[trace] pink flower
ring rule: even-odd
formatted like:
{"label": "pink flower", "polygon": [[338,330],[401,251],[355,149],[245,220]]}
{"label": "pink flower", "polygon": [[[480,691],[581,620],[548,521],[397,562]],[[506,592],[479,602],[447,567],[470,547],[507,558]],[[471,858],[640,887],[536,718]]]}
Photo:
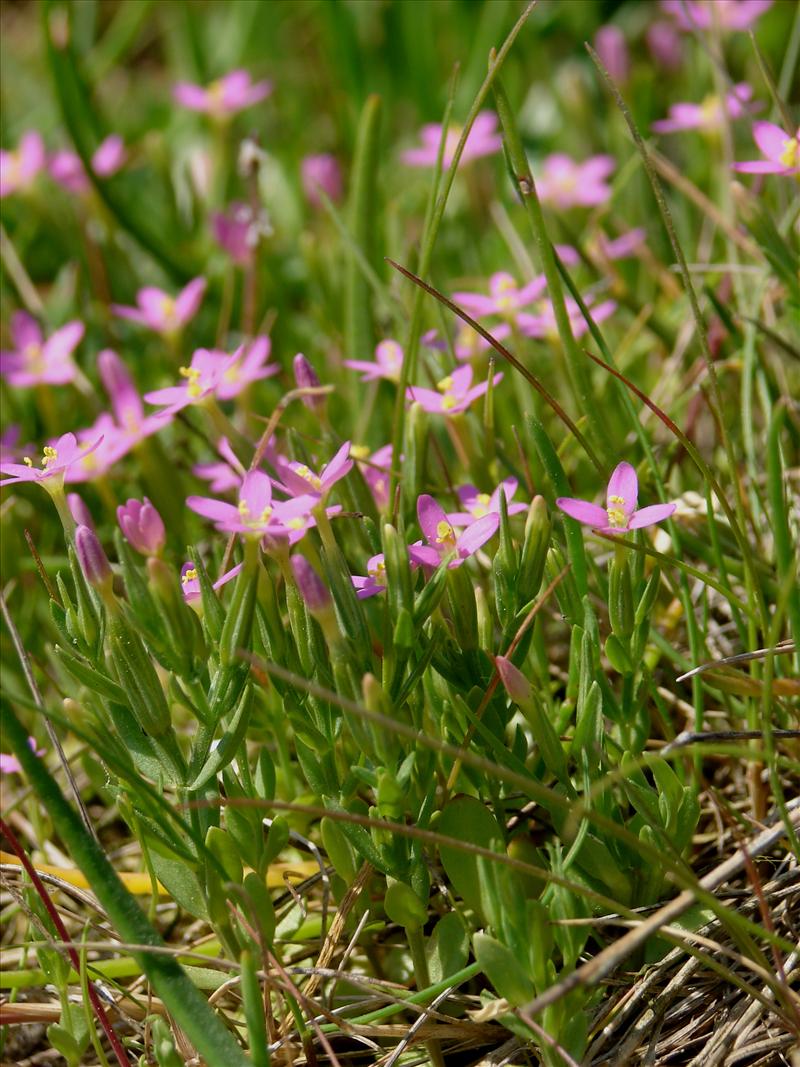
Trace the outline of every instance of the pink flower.
{"label": "pink flower", "polygon": [[488,514],[474,521],[462,532],[458,534],[440,505],[429,495],[423,494],[418,498],[417,507],[418,521],[430,548],[426,550],[418,549],[415,554],[418,560],[430,567],[448,559],[448,568],[460,567],[467,558],[477,552],[480,547],[493,536],[499,525],[499,513]]}
{"label": "pink flower", "polygon": [[457,495],[464,511],[460,512],[448,513],[446,517],[454,526],[469,526],[488,515],[500,515],[500,493],[504,492],[507,505],[507,511],[509,515],[527,511],[528,505],[521,503],[510,503],[518,488],[518,481],[513,478],[507,478],[491,494],[481,493],[474,485],[467,485],[457,489]]}
{"label": "pink flower", "polygon": [[575,206],[595,206],[607,202],[611,195],[611,189],[606,180],[614,169],[615,163],[612,157],[605,155],[593,156],[579,164],[566,154],[558,153],[549,156],[544,160],[542,173],[535,183],[540,201],[552,203],[563,210]]}
{"label": "pink flower", "polygon": [[[223,394],[227,398],[237,395],[247,384],[242,362],[245,352],[243,345],[231,355],[221,352],[198,349],[194,353],[189,367],[179,367],[179,373],[185,380],[183,384],[153,391],[145,394],[146,402],[163,407],[158,414],[160,418],[171,416],[186,407]],[[248,366],[247,373],[256,373],[253,367]],[[256,353],[260,356],[264,353],[261,345]],[[267,373],[275,373],[270,369]]]}
{"label": "pink flower", "polygon": [[[129,450],[133,445],[127,434],[115,422],[110,413],[104,412],[99,415],[92,426],[76,431],[78,445],[85,449],[77,461],[73,463],[65,473],[65,483],[72,484],[87,482],[106,475]],[[89,449],[88,445],[100,438],[100,442],[95,448]]]}
{"label": "pink flower", "polygon": [[595,35],[594,42],[595,51],[613,80],[619,83],[624,83],[628,78],[630,71],[630,57],[625,36],[620,28],[611,24],[606,24],[598,29]]}
{"label": "pink flower", "polygon": [[355,360],[343,360],[345,367],[363,372],[362,381],[371,381],[383,378],[395,382],[399,381],[404,356],[402,348],[396,340],[387,339],[382,341],[375,348],[375,362]]}
{"label": "pink flower", "polygon": [[52,479],[63,484],[64,475],[75,464],[80,462],[101,445],[102,437],[87,445],[79,445],[74,433],[63,434],[53,445],[45,446],[40,468],[35,467],[29,457],[24,457],[23,464],[9,463],[0,464],[0,473],[10,475],[0,485],[6,485],[17,482],[37,482],[46,483]]}
{"label": "pink flower", "polygon": [[20,444],[21,431],[19,425],[13,424],[7,427],[0,435],[0,463],[15,462],[27,451],[32,449],[26,448]]}
{"label": "pink flower", "polygon": [[130,498],[125,505],[118,506],[117,511],[118,522],[123,535],[136,551],[146,556],[160,555],[166,541],[166,533],[163,521],[157,510],[146,496],[142,501]]}
{"label": "pink flower", "polygon": [[[537,314],[521,313],[518,318],[518,325],[523,335],[540,339],[558,337],[558,332],[552,303],[548,300],[540,302]],[[566,298],[566,307],[574,337],[578,338],[587,332],[588,326],[577,303],[570,298]],[[595,323],[602,322],[613,313],[617,306],[613,300],[607,300],[595,305],[590,294],[583,299]]]}
{"label": "pink flower", "polygon": [[315,473],[307,465],[278,456],[275,465],[282,484],[279,483],[279,488],[294,497],[312,496],[315,502],[327,496],[334,484],[348,474],[354,464],[350,456],[351,443],[347,441],[339,449],[329,463],[323,466],[319,473]]}
{"label": "pink flower", "polygon": [[[17,773],[22,773],[22,768],[16,757],[10,754],[0,753],[0,773],[5,774]],[[35,755],[41,757],[45,755],[45,749],[37,749],[35,737],[29,736],[28,741],[28,745]]]}
{"label": "pink flower", "polygon": [[[321,384],[320,378],[312,365],[305,355],[297,352],[293,360],[293,371],[297,388],[302,390],[319,388]],[[310,410],[318,414],[323,413],[326,406],[326,398],[324,394],[310,394],[302,397],[302,403]]]}
{"label": "pink flower", "polygon": [[601,231],[597,238],[597,247],[600,254],[603,258],[613,261],[629,258],[635,255],[646,241],[646,230],[642,227],[637,227],[614,238],[609,238]]}
{"label": "pink flower", "polygon": [[121,432],[122,436],[127,442],[127,451],[148,436],[164,428],[164,421],[157,415],[145,416],[141,398],[130,374],[119,356],[113,350],[107,349],[100,352],[98,356],[98,371],[104,387],[109,397],[116,425],[115,429]]}
{"label": "pink flower", "polygon": [[[490,343],[466,323],[460,322],[453,343],[453,350],[456,357],[459,361],[470,361],[477,358],[486,352],[492,347]],[[441,351],[449,351],[449,345],[434,329],[425,333],[421,339],[426,346]],[[508,337],[511,332],[511,327],[507,322],[492,326],[491,333],[496,340],[501,341]]]}
{"label": "pink flower", "polygon": [[296,585],[301,597],[309,611],[315,616],[329,611],[333,605],[330,591],[309,561],[302,554],[297,553],[291,556],[290,562]]}
{"label": "pink flower", "polygon": [[19,387],[27,387],[39,384],[65,384],[74,380],[77,370],[73,360],[73,353],[85,333],[85,325],[77,320],[72,321],[54,332],[48,340],[44,341],[42,332],[34,317],[23,311],[17,311],[11,320],[11,338],[16,350],[0,352],[0,372],[10,384]]}
{"label": "pink flower", "polygon": [[622,461],[613,471],[607,487],[605,509],[599,506],[583,500],[571,498],[558,498],[555,503],[564,513],[582,523],[591,526],[600,533],[617,534],[646,527],[662,521],[672,515],[678,506],[674,503],[654,505],[637,510],[638,492],[638,480],[634,467]]}
{"label": "pink flower", "polygon": [[[466,411],[472,403],[487,392],[489,382],[485,381],[476,386],[471,386],[473,372],[470,364],[458,368],[437,383],[437,390],[433,390],[414,386],[408,388],[407,395],[409,401],[418,403],[428,412],[452,415]],[[504,377],[500,371],[493,377],[493,384],[497,385]]]}
{"label": "pink flower", "polygon": [[712,0],[662,0],[662,9],[674,17],[682,30],[689,31],[700,29],[707,30],[718,24],[722,29],[735,30],[743,30],[748,28],[767,10],[772,6],[773,0]]}
{"label": "pink flower", "polygon": [[265,213],[255,213],[247,203],[233,202],[225,213],[216,212],[211,215],[212,231],[215,239],[237,265],[244,267],[251,263],[257,246],[262,236],[267,236],[272,232]]}
{"label": "pink flower", "polygon": [[[380,553],[370,558],[367,563],[367,576],[352,575],[352,583],[356,590],[358,599],[365,599],[379,594],[386,589],[386,571],[384,554]],[[434,567],[438,565],[438,554],[425,547],[421,541],[417,541],[408,547],[410,567],[413,571],[423,563]]]}
{"label": "pink flower", "polygon": [[[189,561],[183,564],[181,571],[181,583],[184,599],[189,602],[199,599],[200,595],[200,586],[196,568],[192,562]],[[219,577],[213,584],[213,590],[217,590],[235,578],[242,569],[243,564],[240,563]]]}
{"label": "pink flower", "polygon": [[667,70],[674,71],[680,67],[683,59],[683,46],[679,33],[672,23],[662,20],[651,23],[646,30],[646,40],[647,46],[654,60]]}
{"label": "pink flower", "polygon": [[16,150],[0,150],[0,198],[25,190],[32,185],[37,175],[46,166],[46,151],[41,135],[36,131],[31,130],[24,133]]}
{"label": "pink flower", "polygon": [[206,464],[197,464],[191,469],[197,477],[209,482],[209,487],[213,493],[224,493],[237,488],[246,474],[245,470],[231,448],[227,438],[222,437],[217,444],[217,450],[223,460]]}
{"label": "pink flower", "polygon": [[216,391],[216,396],[222,400],[232,399],[240,394],[248,385],[279,373],[280,367],[276,364],[267,364],[271,351],[271,340],[267,335],[261,335],[236,350],[233,361],[224,369],[221,381]]}
{"label": "pink flower", "polygon": [[336,158],[332,154],[324,153],[305,156],[301,162],[301,181],[304,193],[309,203],[316,208],[321,206],[319,192],[320,188],[332,202],[336,202],[340,200],[343,194],[343,180],[340,166]]}
{"label": "pink flower", "polygon": [[748,105],[753,93],[752,87],[746,83],[739,83],[726,95],[724,108],[718,97],[710,96],[702,104],[688,103],[680,103],[669,106],[669,118],[656,121],[652,125],[652,129],[657,132],[672,132],[690,129],[709,131],[721,129],[727,115],[731,119],[739,118],[754,109]]}
{"label": "pink flower", "polygon": [[188,507],[192,510],[215,523],[216,528],[224,532],[233,532],[259,538],[268,535],[272,537],[285,538],[292,544],[302,536],[309,524],[306,520],[318,497],[307,494],[285,502],[273,502],[271,480],[266,473],[256,470],[247,473],[239,488],[237,506],[211,498],[191,496],[186,501]]}
{"label": "pink flower", "polygon": [[[502,147],[502,137],[497,131],[497,117],[492,111],[482,111],[477,115],[465,144],[460,160],[460,166],[472,160],[499,152]],[[422,147],[408,149],[402,153],[401,160],[408,165],[419,167],[432,167],[436,165],[443,127],[439,124],[427,124],[421,128]],[[447,130],[442,166],[446,169],[451,165],[462,131],[461,127],[454,125]]]}
{"label": "pink flower", "polygon": [[[49,170],[51,177],[68,191],[77,195],[86,194],[91,188],[91,184],[79,155],[72,150],[64,149],[53,153],[49,162]],[[122,139],[119,135],[113,134],[103,140],[93,155],[91,161],[91,169],[98,176],[104,178],[111,177],[121,169],[128,157]]]}
{"label": "pink flower", "polygon": [[367,449],[361,450],[354,445],[351,449],[351,455],[359,459],[359,467],[365,480],[373,495],[377,508],[382,511],[389,503],[389,495],[390,473],[392,462],[392,445],[388,444],[379,449],[370,456],[366,457]]}
{"label": "pink flower", "polygon": [[477,316],[501,315],[512,319],[515,312],[527,306],[540,297],[546,288],[546,280],[544,275],[539,275],[520,288],[511,274],[504,272],[499,272],[492,275],[489,280],[489,295],[467,292],[455,292],[452,296],[452,300],[469,312]]}
{"label": "pink flower", "polygon": [[177,102],[190,110],[206,113],[217,119],[221,119],[247,108],[265,99],[272,91],[272,84],[267,79],[253,84],[250,74],[245,70],[236,70],[209,84],[206,88],[190,83],[180,82],[174,86],[173,95]]}
{"label": "pink flower", "polygon": [[117,316],[145,326],[162,335],[175,335],[196,315],[202,300],[207,284],[205,278],[199,277],[189,282],[175,299],[156,287],[145,287],[137,293],[137,308],[112,304],[111,309]]}
{"label": "pink flower", "polygon": [[753,124],[753,137],[758,147],[766,159],[733,164],[733,170],[746,173],[770,173],[784,175],[800,175],[800,129],[794,134],[789,134],[777,125],[764,121],[758,121]]}

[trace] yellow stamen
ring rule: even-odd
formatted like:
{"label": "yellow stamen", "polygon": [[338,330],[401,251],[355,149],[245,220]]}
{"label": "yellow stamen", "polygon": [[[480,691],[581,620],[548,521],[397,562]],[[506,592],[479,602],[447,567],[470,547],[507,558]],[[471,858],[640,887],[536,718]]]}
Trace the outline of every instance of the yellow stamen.
{"label": "yellow stamen", "polygon": [[304,464],[301,464],[295,467],[295,472],[312,486],[316,490],[320,490],[322,486],[321,479],[316,475]]}
{"label": "yellow stamen", "polygon": [[438,521],[436,532],[436,543],[440,544],[451,543],[455,543],[455,533],[451,524],[445,520]]}
{"label": "yellow stamen", "polygon": [[786,167],[795,167],[798,163],[798,157],[800,154],[800,143],[797,138],[790,138],[783,142],[783,149],[779,158],[779,162]]}
{"label": "yellow stamen", "polygon": [[183,366],[179,368],[179,374],[183,377],[187,379],[187,392],[190,398],[195,399],[199,398],[202,394],[203,390],[199,383],[201,375],[201,371],[196,368]]}
{"label": "yellow stamen", "polygon": [[28,456],[23,456],[23,463],[30,468],[33,468],[34,465],[32,459]]}
{"label": "yellow stamen", "polygon": [[609,521],[609,525],[613,527],[623,527],[627,525],[627,519],[624,511],[620,508],[608,508],[607,513]]}
{"label": "yellow stamen", "polygon": [[58,456],[57,450],[51,446],[44,446],[43,452],[42,467],[46,469],[49,465],[57,460]]}
{"label": "yellow stamen", "polygon": [[450,410],[456,406],[457,402],[456,398],[451,395],[448,395],[443,398],[442,403],[442,409],[445,411]]}
{"label": "yellow stamen", "polygon": [[198,576],[198,571],[194,568],[190,568],[181,576],[181,580],[183,584],[187,584],[188,582],[196,580]]}
{"label": "yellow stamen", "polygon": [[350,450],[350,455],[353,459],[360,460],[366,459],[370,453],[369,447],[365,445],[358,445],[352,444]]}
{"label": "yellow stamen", "polygon": [[288,520],[285,524],[287,528],[294,530],[298,530],[302,529],[305,525],[304,519],[300,517],[296,517]]}
{"label": "yellow stamen", "polygon": [[437,383],[437,389],[443,392],[450,392],[453,388],[454,384],[452,376],[446,376]]}

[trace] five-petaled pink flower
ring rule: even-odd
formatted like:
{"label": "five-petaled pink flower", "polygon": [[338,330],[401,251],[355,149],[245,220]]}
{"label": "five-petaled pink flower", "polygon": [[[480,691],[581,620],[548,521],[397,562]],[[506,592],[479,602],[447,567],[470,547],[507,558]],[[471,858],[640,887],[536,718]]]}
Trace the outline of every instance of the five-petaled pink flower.
{"label": "five-petaled pink flower", "polygon": [[541,296],[546,288],[546,280],[544,275],[539,275],[523,286],[518,286],[512,275],[506,272],[499,272],[492,275],[489,280],[489,295],[463,291],[455,292],[452,297],[454,302],[472,314],[479,316],[498,315],[513,318],[517,311],[529,305]]}
{"label": "five-petaled pink flower", "polygon": [[220,531],[240,533],[250,537],[260,538],[266,535],[275,538],[284,538],[292,544],[304,534],[309,524],[306,520],[318,497],[305,495],[286,501],[274,502],[272,495],[272,481],[264,471],[255,470],[246,474],[239,488],[237,505],[210,498],[191,496],[186,501],[189,508],[206,518],[211,519]]}
{"label": "five-petaled pink flower", "polygon": [[414,559],[428,566],[435,566],[446,560],[450,569],[460,566],[494,535],[498,528],[500,519],[499,512],[490,513],[474,521],[459,534],[442,508],[435,499],[425,493],[418,498],[417,513],[420,527],[429,547],[415,548]]}
{"label": "five-petaled pink flower", "polygon": [[[521,312],[518,318],[518,327],[523,335],[539,339],[555,338],[559,335],[552,301],[544,300],[539,303],[536,313]],[[565,303],[570,322],[572,333],[575,338],[582,336],[589,328],[579,306],[571,297],[567,297]],[[615,301],[608,299],[595,305],[593,296],[590,294],[584,297],[584,301],[595,323],[602,322],[616,310],[617,305]]]}
{"label": "five-petaled pink flower", "polygon": [[267,79],[253,84],[250,74],[245,70],[235,70],[204,87],[192,83],[180,82],[175,85],[173,94],[177,102],[190,110],[206,113],[215,118],[221,119],[247,108],[265,99],[272,92],[272,83]]}
{"label": "five-petaled pink flower", "polygon": [[53,480],[62,485],[64,475],[72,465],[81,461],[101,444],[102,438],[83,445],[79,444],[74,433],[69,432],[58,438],[54,445],[44,446],[41,467],[35,467],[29,457],[24,457],[23,464],[9,463],[0,464],[0,472],[9,476],[0,485],[31,481],[45,483]]}
{"label": "five-petaled pink flower", "polygon": [[614,170],[615,160],[607,155],[596,155],[579,164],[565,153],[555,153],[544,159],[541,176],[536,179],[537,192],[541,201],[551,203],[562,210],[577,206],[595,206],[610,200],[611,189],[606,180]]}
{"label": "five-petaled pink flower", "polygon": [[[386,589],[386,571],[384,554],[380,553],[370,558],[367,563],[367,575],[363,576],[357,575],[352,575],[352,582],[358,599],[365,599],[379,594]],[[409,563],[412,571],[422,564],[436,567],[439,561],[438,554],[423,545],[422,541],[417,541],[408,546]]]}
{"label": "five-petaled pink flower", "polygon": [[753,137],[759,149],[766,158],[762,160],[747,161],[733,164],[733,170],[745,173],[768,173],[784,175],[800,175],[800,128],[793,134],[789,134],[777,125],[764,121],[753,123]]}
{"label": "five-petaled pink flower", "polygon": [[591,526],[600,533],[617,534],[650,526],[666,519],[675,512],[677,505],[673,503],[653,505],[637,510],[638,494],[638,480],[634,467],[622,461],[613,471],[607,487],[605,509],[582,499],[568,498],[558,498],[555,503],[565,514],[582,523]]}
{"label": "five-petaled pink flower", "polygon": [[[476,386],[472,386],[473,369],[469,364],[458,368],[438,382],[436,390],[413,386],[408,388],[407,397],[410,401],[419,403],[423,409],[429,412],[453,415],[466,411],[475,401],[487,392],[489,383],[485,380]],[[494,375],[493,382],[495,386],[503,379],[502,371]]]}
{"label": "five-petaled pink flower", "polygon": [[719,97],[711,95],[701,103],[678,103],[670,106],[668,118],[653,122],[652,129],[656,132],[674,132],[692,129],[707,131],[715,131],[722,127],[726,118],[737,119],[754,110],[753,106],[749,104],[753,93],[752,86],[743,82],[736,85],[726,94],[724,107]]}
{"label": "five-petaled pink flower", "polygon": [[384,378],[395,382],[399,381],[404,356],[402,348],[396,340],[386,339],[376,345],[374,362],[355,360],[343,360],[344,366],[363,373],[362,381],[371,381]]}
{"label": "five-petaled pink flower", "polygon": [[314,502],[326,497],[333,485],[348,474],[354,464],[350,456],[351,442],[347,441],[338,450],[331,460],[317,473],[313,471],[305,464],[289,460],[281,456],[276,457],[275,467],[281,481],[277,486],[291,496],[299,497],[310,495],[314,498]]}
{"label": "five-petaled pink flower", "polygon": [[222,400],[231,399],[240,394],[250,383],[273,375],[280,369],[275,365],[264,365],[270,354],[270,342],[268,337],[260,336],[248,344],[242,345],[232,354],[202,349],[196,350],[189,366],[179,368],[179,373],[186,381],[182,384],[153,391],[145,394],[145,401],[163,407],[157,415],[161,418],[171,416],[189,405],[201,403],[215,397]]}
{"label": "five-petaled pink flower", "polygon": [[[477,115],[468,135],[460,160],[460,166],[474,159],[497,153],[502,149],[502,137],[497,131],[498,119],[492,111],[482,111]],[[434,167],[437,161],[443,126],[439,124],[427,124],[421,128],[422,146],[405,150],[400,157],[406,165],[421,167]],[[447,130],[442,164],[445,169],[451,165],[459,141],[462,134],[462,128],[452,124]]]}
{"label": "five-petaled pink flower", "polygon": [[500,493],[504,493],[507,506],[507,513],[511,515],[528,510],[528,505],[518,502],[512,504],[512,499],[517,491],[518,481],[512,477],[501,482],[491,494],[482,493],[473,485],[467,485],[457,489],[457,495],[464,511],[447,513],[447,518],[454,526],[469,526],[488,515],[500,515]]}
{"label": "five-petaled pink flower", "polygon": [[735,30],[746,30],[767,10],[772,6],[773,0],[712,0],[662,0],[661,6],[667,12],[676,18],[678,25],[687,32],[699,29],[708,30],[717,25],[722,29]]}
{"label": "five-petaled pink flower", "polygon": [[11,336],[15,350],[0,352],[0,372],[12,386],[25,387],[41,384],[65,384],[73,381],[78,372],[73,360],[73,352],[83,337],[86,328],[82,322],[74,320],[57,330],[45,342],[41,329],[35,319],[25,311],[17,311],[11,320]]}
{"label": "five-petaled pink flower", "polygon": [[148,436],[164,428],[164,421],[157,415],[145,416],[142,400],[128,370],[117,353],[110,349],[99,352],[97,364],[99,375],[110,400],[116,426],[123,439],[127,441],[127,451]]}
{"label": "five-petaled pink flower", "polygon": [[29,130],[22,135],[17,150],[0,150],[0,199],[26,189],[34,182],[37,175],[46,166],[46,150],[41,136],[37,131]]}
{"label": "five-petaled pink flower", "polygon": [[175,298],[155,287],[143,287],[137,294],[137,307],[112,304],[111,309],[117,316],[147,327],[163,335],[175,335],[196,315],[201,303],[207,284],[205,278],[199,277],[189,282]]}

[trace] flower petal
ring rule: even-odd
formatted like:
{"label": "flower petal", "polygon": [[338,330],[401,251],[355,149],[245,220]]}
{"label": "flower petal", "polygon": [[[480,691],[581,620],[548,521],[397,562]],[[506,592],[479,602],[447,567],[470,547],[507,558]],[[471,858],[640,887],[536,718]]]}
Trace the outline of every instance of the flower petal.
{"label": "flower petal", "polygon": [[607,512],[599,506],[586,501],[574,498],[558,498],[555,503],[566,515],[582,523],[596,528],[606,526],[608,522]]}
{"label": "flower petal", "polygon": [[669,517],[675,512],[677,505],[673,503],[648,506],[635,512],[630,519],[628,525],[628,529],[640,529],[654,524],[660,522]]}
{"label": "flower petal", "polygon": [[430,544],[435,548],[439,538],[439,523],[445,523],[450,526],[444,511],[437,501],[429,495],[421,494],[417,502],[417,514],[421,530]]}
{"label": "flower petal", "polygon": [[492,537],[497,530],[500,520],[500,514],[495,512],[478,519],[459,535],[456,543],[458,555],[462,559],[472,555],[487,541]]}
{"label": "flower petal", "polygon": [[[608,507],[621,507],[627,517],[635,511],[638,497],[638,479],[634,468],[628,462],[621,462],[612,473],[608,484],[606,498]],[[613,499],[614,497],[621,498],[621,502]]]}

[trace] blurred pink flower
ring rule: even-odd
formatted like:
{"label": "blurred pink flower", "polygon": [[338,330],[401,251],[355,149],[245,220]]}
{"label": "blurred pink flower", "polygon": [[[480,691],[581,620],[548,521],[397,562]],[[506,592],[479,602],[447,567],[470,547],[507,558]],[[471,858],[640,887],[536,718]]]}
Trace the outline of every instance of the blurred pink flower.
{"label": "blurred pink flower", "polygon": [[359,468],[372,494],[378,509],[382,510],[388,505],[389,497],[390,472],[392,463],[392,444],[386,444],[370,456],[365,448],[362,453],[356,446],[351,447],[351,455],[358,460]]}
{"label": "blurred pink flower", "polygon": [[332,202],[336,202],[340,200],[343,194],[343,182],[341,168],[336,158],[332,154],[324,153],[305,156],[301,162],[301,181],[304,193],[309,203],[316,208],[321,206],[319,192],[320,188]]}
{"label": "blurred pink flower", "polygon": [[679,32],[674,24],[665,20],[659,20],[652,23],[647,27],[645,34],[647,46],[653,59],[667,70],[673,71],[678,69],[681,65],[683,60],[683,44]]}
{"label": "blurred pink flower", "polygon": [[222,459],[211,463],[194,465],[192,470],[195,475],[205,481],[209,481],[209,487],[213,493],[223,493],[238,487],[246,473],[244,468],[232,450],[227,438],[223,437],[217,442],[217,450]]}
{"label": "blurred pink flower", "polygon": [[[521,313],[518,319],[518,324],[523,335],[539,339],[558,337],[558,332],[555,315],[552,304],[549,300],[542,300],[535,314]],[[573,299],[568,297],[565,302],[573,334],[577,339],[587,332],[588,326],[578,305]],[[584,302],[591,313],[593,320],[597,323],[604,321],[617,309],[616,301],[606,300],[594,305],[593,296],[584,296]]]}
{"label": "blurred pink flower", "polygon": [[0,472],[9,476],[0,485],[7,485],[17,482],[38,482],[45,483],[52,480],[63,485],[64,476],[74,464],[78,463],[101,445],[102,438],[85,445],[79,444],[74,433],[69,432],[63,435],[52,445],[44,446],[41,467],[35,467],[28,457],[23,457],[23,464],[9,463],[0,463]]}
{"label": "blurred pink flower", "polygon": [[691,129],[710,131],[721,129],[727,116],[734,120],[756,109],[753,105],[749,105],[753,92],[752,87],[746,83],[739,83],[726,95],[724,108],[718,96],[709,96],[701,104],[689,103],[679,103],[669,106],[669,117],[652,123],[652,129],[657,132],[673,132]]}
{"label": "blurred pink flower", "polygon": [[[502,137],[497,131],[498,119],[492,111],[482,111],[477,115],[465,144],[460,160],[460,166],[472,160],[499,152],[502,147]],[[422,147],[407,149],[401,155],[402,161],[409,166],[424,167],[432,167],[436,164],[443,127],[439,124],[427,124],[422,127],[421,134]],[[453,125],[447,131],[442,164],[445,169],[451,165],[462,131],[461,127]]]}
{"label": "blurred pink flower", "polygon": [[[4,774],[21,773],[22,768],[16,757],[10,754],[0,753],[0,774]],[[36,741],[34,737],[28,736],[28,745],[35,755],[42,758],[46,753],[46,749],[37,749],[36,745]]]}
{"label": "blurred pink flower", "polygon": [[430,547],[424,553],[418,548],[415,553],[416,559],[428,566],[437,566],[441,561],[448,560],[448,568],[458,568],[487,541],[494,535],[499,525],[499,513],[492,513],[474,521],[462,532],[458,534],[440,505],[430,495],[424,494],[418,498],[417,511],[419,525]]}
{"label": "blurred pink flower", "polygon": [[363,372],[362,381],[371,381],[384,378],[395,382],[399,381],[404,355],[401,346],[396,340],[386,339],[376,345],[374,362],[355,360],[343,360],[344,366],[354,370]]}
{"label": "blurred pink flower", "polygon": [[77,319],[58,329],[45,342],[41,329],[35,319],[25,311],[16,311],[11,320],[11,339],[15,347],[14,351],[0,352],[0,372],[12,386],[27,387],[40,384],[65,384],[75,380],[77,368],[73,360],[73,352],[85,334],[85,325]]}
{"label": "blurred pink flower", "polygon": [[103,477],[111,471],[115,466],[131,449],[137,441],[117,425],[110,413],[104,412],[98,416],[93,424],[89,427],[76,431],[76,438],[80,446],[88,445],[99,437],[102,439],[98,447],[84,453],[78,461],[71,465],[65,476],[65,484],[85,483]]}
{"label": "blurred pink flower", "polygon": [[642,227],[637,227],[614,238],[609,238],[602,231],[597,234],[597,248],[599,253],[603,258],[614,261],[629,258],[635,255],[646,241],[646,230]]}
{"label": "blurred pink flower", "polygon": [[625,36],[621,29],[617,25],[607,24],[597,30],[594,40],[594,49],[608,72],[615,82],[624,83],[628,78],[630,71],[630,57]]}
{"label": "blurred pink flower", "polygon": [[190,365],[179,368],[179,374],[185,380],[182,384],[156,390],[145,394],[144,398],[147,402],[163,408],[158,414],[160,418],[170,417],[186,407],[214,397],[222,385],[226,372],[232,369],[239,358],[239,352],[229,355],[222,352],[199,349],[194,352]]}
{"label": "blurred pink flower", "polygon": [[207,285],[205,278],[199,277],[189,282],[175,298],[155,287],[144,287],[137,292],[137,307],[112,304],[111,309],[117,316],[147,327],[163,335],[175,335],[197,314]]}
{"label": "blurred pink flower", "polygon": [[[458,368],[438,382],[436,390],[412,386],[407,389],[407,397],[409,401],[419,403],[423,409],[429,412],[453,415],[466,411],[475,401],[488,391],[488,381],[484,381],[476,386],[472,386],[473,369],[469,364]],[[498,385],[504,375],[500,372],[494,375],[493,384]]]}
{"label": "blurred pink flower", "polygon": [[753,123],[753,137],[759,149],[766,158],[762,160],[748,161],[732,164],[735,171],[746,173],[770,173],[784,175],[800,175],[800,129],[791,135],[775,124],[763,121]]}
{"label": "blurred pink flower", "polygon": [[[91,184],[79,155],[71,149],[62,149],[52,154],[49,163],[49,171],[52,178],[70,192],[77,195],[85,194],[90,190]],[[126,162],[127,154],[122,139],[119,135],[113,134],[103,140],[92,156],[91,163],[92,170],[98,177],[107,178],[118,172]]]}
{"label": "blurred pink flower", "polygon": [[261,335],[239,347],[233,355],[233,362],[226,365],[216,392],[217,399],[228,400],[237,396],[249,385],[256,381],[271,377],[280,372],[280,365],[267,363],[271,352],[271,339],[266,335]]}
{"label": "blurred pink flower", "polygon": [[226,117],[251,106],[265,99],[272,91],[272,83],[266,79],[254,84],[248,71],[239,69],[233,71],[205,87],[190,83],[180,82],[174,86],[173,95],[177,102],[190,110],[206,113],[218,119]]}
{"label": "blurred pink flower", "polygon": [[[460,322],[453,343],[453,351],[457,359],[464,362],[476,359],[488,351],[492,346],[486,339],[466,323]],[[449,351],[449,344],[444,338],[440,337],[436,330],[431,330],[422,335],[421,339],[422,343],[431,348],[440,351]],[[501,341],[508,337],[511,333],[511,326],[506,322],[492,325],[490,332],[496,340]]]}
{"label": "blurred pink flower", "polygon": [[536,179],[536,187],[541,202],[551,203],[564,210],[574,206],[596,206],[610,199],[611,189],[606,180],[614,170],[615,160],[607,155],[592,156],[580,164],[564,153],[555,153],[544,159],[541,176]]}
{"label": "blurred pink flower", "polygon": [[672,515],[678,506],[674,503],[654,505],[637,510],[638,494],[638,480],[634,467],[622,461],[613,471],[607,487],[605,508],[580,499],[559,497],[555,503],[568,516],[603,533],[616,534],[647,527],[662,521]]}
{"label": "blurred pink flower", "polygon": [[528,510],[528,504],[511,502],[518,488],[518,481],[513,477],[504,480],[491,494],[482,493],[473,485],[467,485],[457,489],[457,495],[464,511],[447,513],[447,518],[454,526],[468,526],[490,514],[500,515],[500,493],[504,493],[507,505],[507,513],[511,515]]}
{"label": "blurred pink flower", "polygon": [[37,131],[29,130],[22,135],[17,150],[0,150],[0,199],[31,186],[37,175],[46,166],[46,150],[41,136]]}
{"label": "blurred pink flower", "polygon": [[[358,599],[365,599],[383,592],[386,587],[386,571],[384,554],[380,553],[370,558],[367,562],[367,576],[353,575],[352,581]],[[434,559],[435,554],[425,547],[423,541],[419,540],[408,546],[410,570],[414,570],[424,562],[434,566],[438,565],[438,558]],[[417,559],[417,553],[421,550],[422,555]]]}
{"label": "blurred pink flower", "polygon": [[145,415],[142,399],[128,370],[116,352],[106,348],[98,354],[98,372],[103,385],[109,397],[115,422],[114,430],[118,436],[120,444],[127,442],[127,452],[146,437],[164,428],[164,421],[157,415]]}
{"label": "blurred pink flower", "polygon": [[531,304],[542,295],[546,288],[546,280],[544,275],[539,275],[523,286],[518,286],[512,275],[506,272],[499,272],[492,275],[489,280],[489,295],[461,291],[453,293],[452,300],[467,311],[476,316],[497,315],[514,318],[517,311]]}
{"label": "blurred pink flower", "polygon": [[675,18],[680,28],[688,32],[696,29],[709,30],[717,23],[720,28],[734,31],[749,29],[761,15],[772,6],[773,0],[661,0],[661,8]]}
{"label": "blurred pink flower", "polygon": [[235,202],[230,204],[226,212],[214,212],[211,217],[212,232],[216,241],[237,265],[244,267],[251,263],[260,239],[272,232],[267,216],[264,212],[255,213],[248,203]]}
{"label": "blurred pink flower", "polygon": [[0,435],[0,463],[15,462],[31,449],[20,444],[21,432],[20,426],[16,424],[10,424]]}

